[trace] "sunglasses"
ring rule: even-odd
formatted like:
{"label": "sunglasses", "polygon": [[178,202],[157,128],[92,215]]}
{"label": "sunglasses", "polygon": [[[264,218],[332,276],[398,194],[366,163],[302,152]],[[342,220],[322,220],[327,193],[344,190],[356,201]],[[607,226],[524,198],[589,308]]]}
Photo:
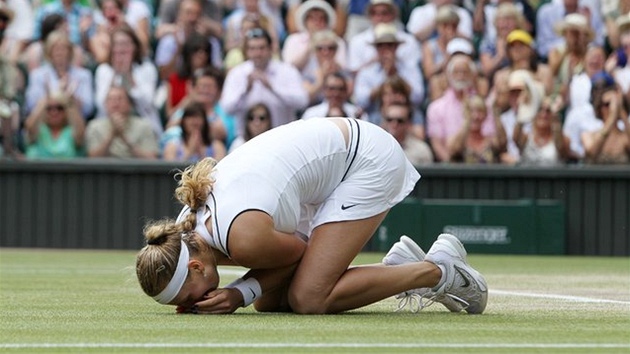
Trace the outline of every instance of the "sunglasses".
{"label": "sunglasses", "polygon": [[321,51],[325,50],[329,51],[333,51],[337,50],[337,45],[318,45],[315,47],[317,51]]}
{"label": "sunglasses", "polygon": [[65,111],[65,107],[62,105],[48,105],[46,108],[46,110],[50,112],[51,111],[58,111],[60,112]]}
{"label": "sunglasses", "polygon": [[267,36],[267,34],[263,29],[259,28],[254,28],[246,32],[246,38],[250,39],[255,38],[266,38]]}
{"label": "sunglasses", "polygon": [[384,117],[384,119],[387,123],[391,123],[395,122],[399,124],[404,124],[408,122],[408,120],[407,118],[397,117]]}
{"label": "sunglasses", "polygon": [[340,92],[345,90],[346,88],[343,86],[337,86],[331,85],[324,88],[327,90],[336,91],[340,91]]}
{"label": "sunglasses", "polygon": [[247,117],[247,120],[250,121],[258,120],[261,121],[265,121],[269,118],[265,115],[251,115]]}

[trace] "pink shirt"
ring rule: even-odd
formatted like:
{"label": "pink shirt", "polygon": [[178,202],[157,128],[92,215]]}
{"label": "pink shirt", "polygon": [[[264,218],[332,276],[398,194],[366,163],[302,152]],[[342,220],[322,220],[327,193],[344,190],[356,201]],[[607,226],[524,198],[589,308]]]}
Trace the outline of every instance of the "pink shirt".
{"label": "pink shirt", "polygon": [[[463,115],[463,102],[459,101],[453,89],[449,88],[444,95],[430,104],[427,110],[427,133],[429,138],[438,139],[447,139],[457,134],[464,120]],[[493,135],[495,131],[491,115],[489,114],[482,128],[483,133],[486,137]]]}

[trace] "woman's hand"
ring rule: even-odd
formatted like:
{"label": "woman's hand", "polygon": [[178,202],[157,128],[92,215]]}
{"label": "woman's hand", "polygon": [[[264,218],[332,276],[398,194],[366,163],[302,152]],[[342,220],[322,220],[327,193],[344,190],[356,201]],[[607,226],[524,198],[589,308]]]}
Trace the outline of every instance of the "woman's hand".
{"label": "woman's hand", "polygon": [[181,306],[177,306],[177,313],[209,314],[229,314],[234,312],[243,305],[243,297],[239,290],[230,288],[228,289],[223,288],[214,290],[205,295],[203,300],[197,303],[189,309]]}

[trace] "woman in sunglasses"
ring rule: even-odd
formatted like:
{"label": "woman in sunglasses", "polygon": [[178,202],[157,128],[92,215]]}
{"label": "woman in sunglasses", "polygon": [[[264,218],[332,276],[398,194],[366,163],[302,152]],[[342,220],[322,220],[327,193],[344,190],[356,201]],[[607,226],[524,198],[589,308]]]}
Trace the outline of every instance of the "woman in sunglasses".
{"label": "woman in sunglasses", "polygon": [[25,122],[25,128],[27,141],[26,152],[27,158],[36,159],[46,159],[69,158],[84,156],[83,146],[84,140],[85,122],[81,115],[74,98],[58,90],[40,100]]}
{"label": "woman in sunglasses", "polygon": [[[453,235],[441,235],[424,258],[424,253],[401,250],[402,245],[395,246],[385,262],[388,266],[382,264],[349,268],[350,264],[377,229],[389,210],[412,191],[420,176],[405,156],[399,144],[392,136],[376,125],[350,118],[322,118],[296,121],[270,130],[249,141],[218,163],[211,159],[203,160],[181,172],[176,197],[185,205],[176,221],[165,220],[149,223],[144,230],[147,245],[137,255],[136,272],[141,286],[145,293],[161,304],[178,305],[181,312],[209,313],[229,313],[253,303],[258,311],[292,311],[298,313],[336,313],[364,306],[408,290],[422,288],[434,293],[436,302],[451,294],[462,301],[459,310],[466,306],[468,312],[482,313],[486,305],[487,287],[482,276],[465,262],[465,249]],[[238,265],[251,269],[244,277],[220,289],[217,265]]]}
{"label": "woman in sunglasses", "polygon": [[271,115],[268,107],[263,103],[258,103],[248,109],[245,116],[246,120],[245,125],[244,134],[236,138],[230,147],[229,152],[230,153],[251,139],[261,134],[266,131],[271,129]]}

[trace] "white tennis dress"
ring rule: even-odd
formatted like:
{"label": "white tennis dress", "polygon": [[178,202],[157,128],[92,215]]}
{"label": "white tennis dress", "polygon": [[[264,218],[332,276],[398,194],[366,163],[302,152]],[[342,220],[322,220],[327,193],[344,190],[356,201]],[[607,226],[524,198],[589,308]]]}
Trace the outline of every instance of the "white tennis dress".
{"label": "white tennis dress", "polygon": [[[341,129],[329,119],[319,118],[304,121],[300,120],[273,129],[254,138],[228,155],[217,164],[213,173],[215,183],[206,203],[207,209],[198,211],[196,231],[213,247],[229,256],[228,246],[230,226],[238,215],[249,210],[258,210],[269,214],[273,219],[276,230],[287,233],[300,233],[308,237],[314,228],[325,223],[348,220],[364,219],[381,213],[399,202],[412,191],[420,176],[416,170],[406,158],[399,144],[390,134],[374,124],[349,118],[345,119],[349,129],[349,142],[347,146]],[[184,207],[176,220],[181,221],[189,212],[190,207]],[[204,222],[212,216],[212,233],[208,232]]]}

